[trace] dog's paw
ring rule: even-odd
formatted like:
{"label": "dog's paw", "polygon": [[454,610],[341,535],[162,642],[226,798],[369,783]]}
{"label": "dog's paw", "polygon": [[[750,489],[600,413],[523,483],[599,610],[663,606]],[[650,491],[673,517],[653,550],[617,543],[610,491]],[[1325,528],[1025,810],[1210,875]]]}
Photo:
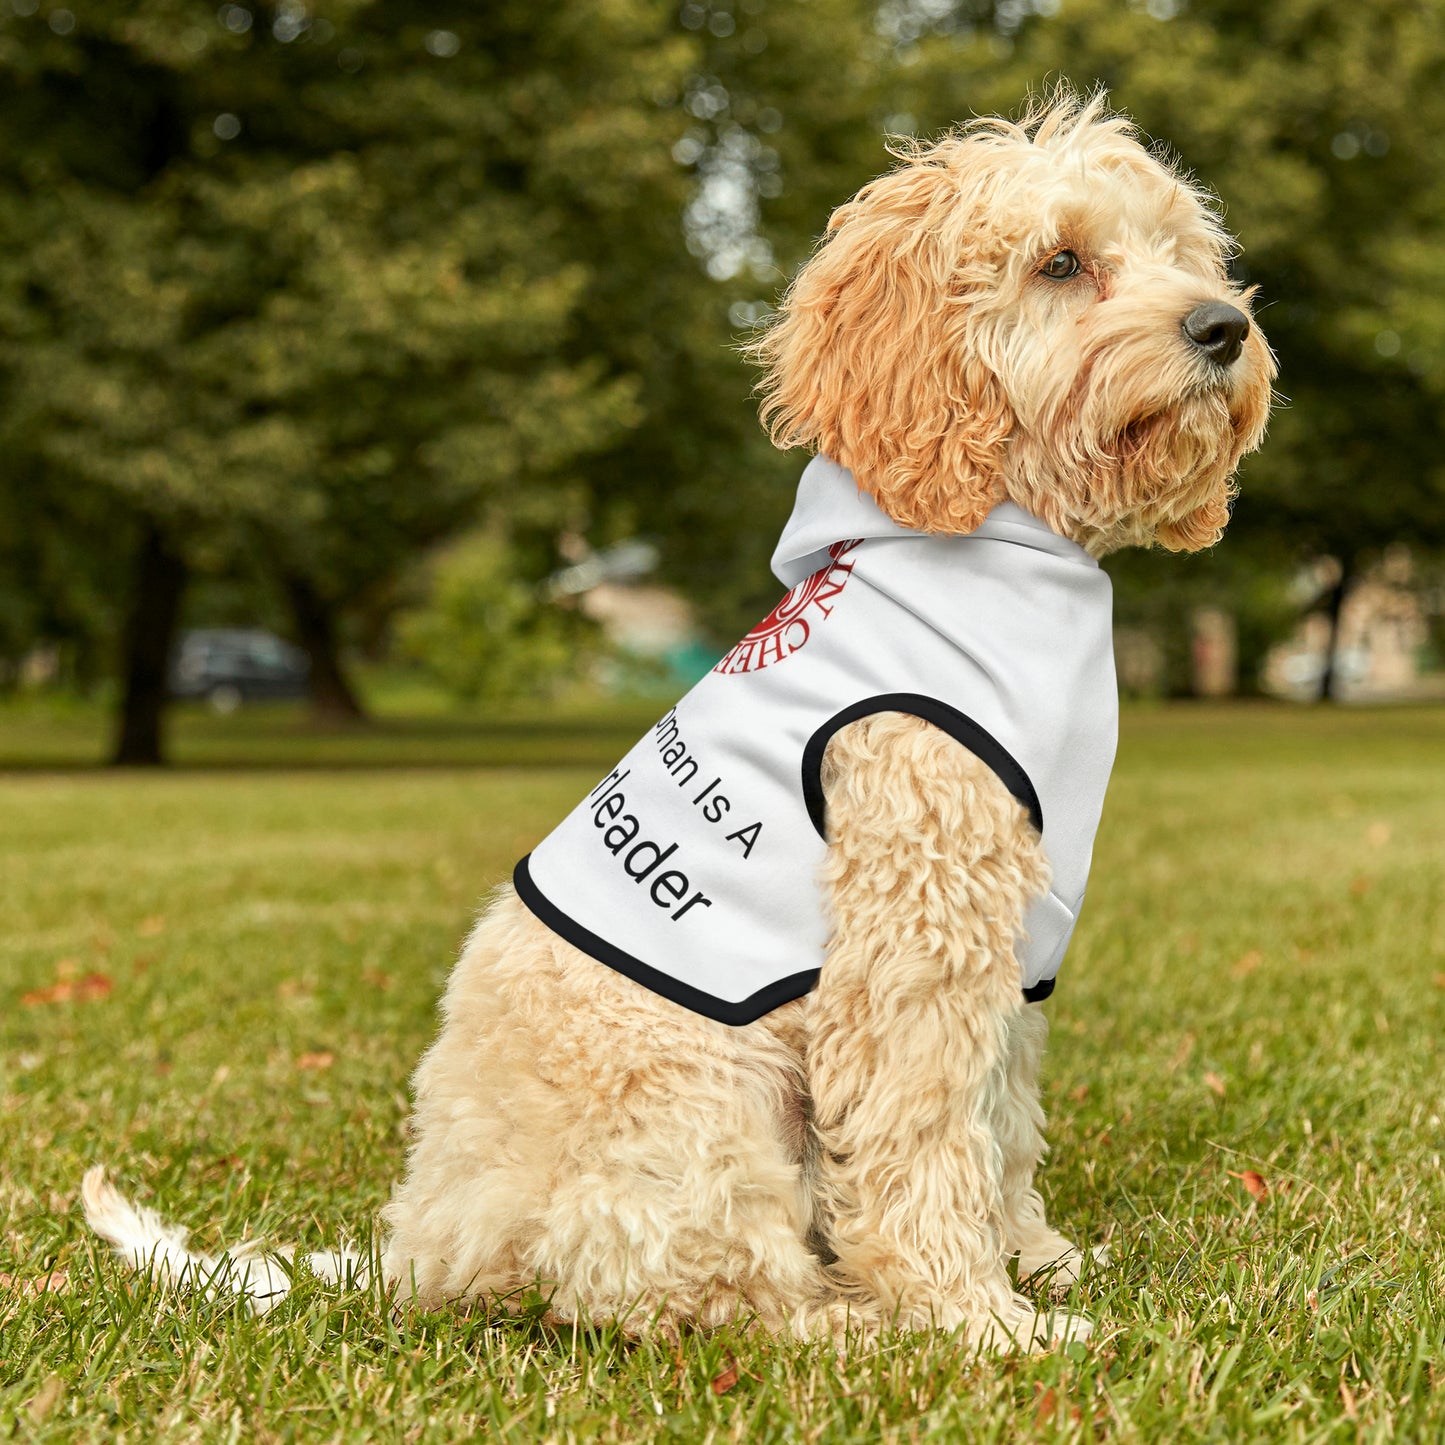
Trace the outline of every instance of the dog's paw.
{"label": "dog's paw", "polygon": [[[1084,1270],[1086,1255],[1060,1235],[1050,1247],[1019,1252],[1018,1283],[1034,1288],[1044,1288],[1056,1294],[1066,1293],[1079,1279]],[[1109,1247],[1101,1244],[1091,1248],[1086,1257],[1096,1265],[1106,1264],[1109,1259]]]}
{"label": "dog's paw", "polygon": [[1093,1322],[1085,1316],[1062,1311],[1040,1310],[1031,1300],[1015,1295],[1008,1308],[996,1314],[978,1330],[969,1330],[969,1340],[981,1351],[1004,1353],[1017,1351],[1039,1353],[1088,1339],[1093,1329]]}

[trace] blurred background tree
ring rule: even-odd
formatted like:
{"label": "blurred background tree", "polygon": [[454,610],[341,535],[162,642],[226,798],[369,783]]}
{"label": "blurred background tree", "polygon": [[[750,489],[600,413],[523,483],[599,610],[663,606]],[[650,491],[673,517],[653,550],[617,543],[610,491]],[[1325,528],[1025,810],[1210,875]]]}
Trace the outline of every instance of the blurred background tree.
{"label": "blurred background tree", "polygon": [[1246,680],[1292,614],[1285,582],[1302,561],[1335,558],[1334,612],[1363,565],[1396,538],[1445,549],[1439,403],[1445,388],[1445,162],[1439,155],[1445,0],[1278,0],[1268,8],[1227,0],[566,0],[457,9],[355,0],[213,5],[192,0],[0,0],[0,634],[0,658],[51,645],[73,685],[117,681],[116,760],[159,760],[167,659],[182,619],[221,610],[280,620],[310,655],[313,705],[332,719],[361,711],[344,662],[348,637],[384,644],[397,606],[431,548],[464,532],[505,550],[508,596],[536,601],[564,533],[600,546],[640,533],[660,542],[664,581],[694,599],[704,624],[723,640],[772,599],[766,564],[801,461],[773,453],[759,432],[736,342],[762,318],[838,203],[885,165],[884,132],[930,133],[973,113],[1016,110],[1024,93],[1064,76],[1084,90],[1103,83],[1149,134],[1172,143],[1225,202],[1289,398],[1264,452],[1249,462],[1229,547],[1194,560],[1123,557],[1112,563],[1122,622],[1161,630],[1178,681],[1192,610],[1224,604],[1239,618]]}

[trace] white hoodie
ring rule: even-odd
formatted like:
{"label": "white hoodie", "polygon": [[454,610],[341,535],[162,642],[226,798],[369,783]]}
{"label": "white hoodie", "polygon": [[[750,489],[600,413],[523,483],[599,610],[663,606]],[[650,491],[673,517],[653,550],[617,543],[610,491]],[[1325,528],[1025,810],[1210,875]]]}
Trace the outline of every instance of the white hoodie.
{"label": "white hoodie", "polygon": [[1053,887],[1030,907],[1017,949],[1024,995],[1034,1001],[1048,995],[1083,900],[1092,848],[1115,750],[1117,725],[1109,579],[1084,550],[1011,503],[1000,504],[970,536],[931,536],[899,527],[856,487],[851,473],[820,456],[808,466],[771,566],[790,593],[634,747],[573,812],[517,866],[514,882],[521,900],[556,933],[592,956],[681,1005],[728,1024],[743,1025],[811,990],[824,963],[830,928],[818,875],[827,844],[819,770],[827,742],[841,726],[879,711],[913,714],[946,731],[988,764],[1040,826]]}

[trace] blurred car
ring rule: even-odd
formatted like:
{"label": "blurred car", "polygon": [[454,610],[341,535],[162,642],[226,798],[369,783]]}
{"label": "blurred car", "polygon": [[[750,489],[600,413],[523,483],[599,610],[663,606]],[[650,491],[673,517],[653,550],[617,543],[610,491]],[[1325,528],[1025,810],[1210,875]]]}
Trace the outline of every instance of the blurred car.
{"label": "blurred car", "polygon": [[217,712],[230,713],[249,701],[300,698],[306,696],[310,662],[303,651],[264,629],[196,629],[183,634],[171,664],[168,686],[172,698],[207,701]]}

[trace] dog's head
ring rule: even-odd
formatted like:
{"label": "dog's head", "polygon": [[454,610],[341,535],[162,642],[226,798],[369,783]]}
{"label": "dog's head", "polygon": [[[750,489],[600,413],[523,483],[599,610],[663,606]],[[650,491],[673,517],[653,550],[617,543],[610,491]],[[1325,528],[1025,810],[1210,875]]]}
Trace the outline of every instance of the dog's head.
{"label": "dog's head", "polygon": [[1274,357],[1249,314],[1249,299],[1226,276],[1230,241],[1207,197],[1138,141],[1129,122],[1108,112],[1101,96],[1085,103],[1064,92],[1037,106],[1022,123],[983,119],[931,145],[910,145],[896,169],[868,185],[832,216],[827,236],[790,287],[774,322],[752,349],[765,367],[763,416],[779,446],[813,446],[846,467],[894,520],[923,531],[965,534],[1007,497],[1098,554],[1135,542],[1191,551],[1214,543],[1227,522],[1233,470],[1264,435]]}

